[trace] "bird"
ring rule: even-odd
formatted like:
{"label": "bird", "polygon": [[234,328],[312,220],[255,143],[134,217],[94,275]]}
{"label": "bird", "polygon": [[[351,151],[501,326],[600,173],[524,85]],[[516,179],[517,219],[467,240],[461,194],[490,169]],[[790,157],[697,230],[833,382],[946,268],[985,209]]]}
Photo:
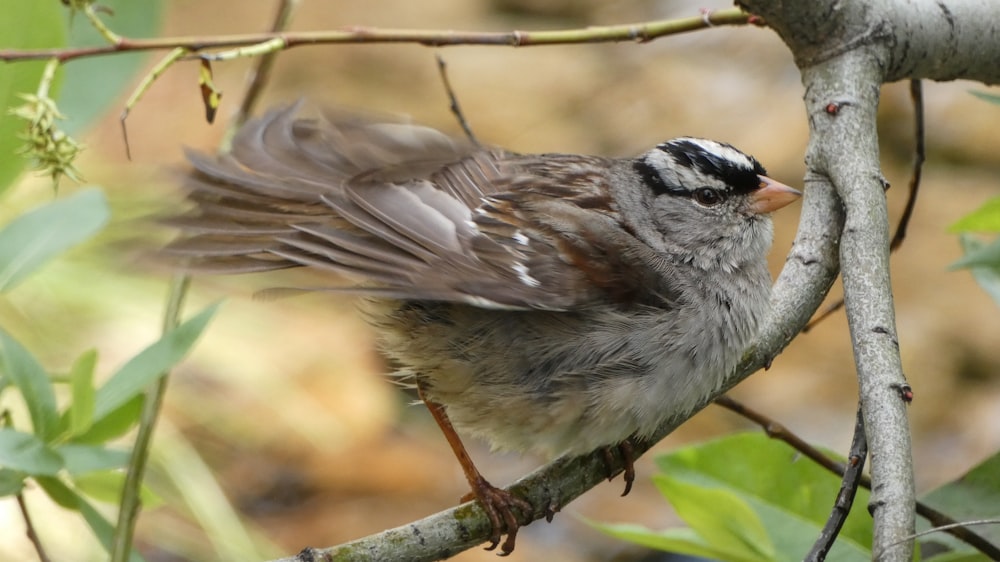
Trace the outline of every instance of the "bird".
{"label": "bird", "polygon": [[754,338],[767,311],[771,280],[765,260],[773,241],[770,213],[797,200],[800,192],[767,176],[758,160],[725,143],[693,137],[673,138],[631,158],[553,153],[525,154],[460,138],[401,119],[379,117],[334,107],[306,113],[301,102],[275,108],[239,128],[228,152],[213,155],[187,150],[190,169],[183,181],[190,208],[168,220],[180,233],[163,251],[190,273],[243,273],[302,267],[329,275],[330,284],[319,288],[358,296],[364,318],[373,326],[381,349],[400,377],[412,382],[448,440],[492,526],[488,549],[512,552],[520,524],[516,512],[533,512],[530,503],[490,483],[470,459],[459,434],[485,439],[494,449],[555,455],[578,455],[622,446],[627,492],[635,475],[628,444],[648,437],[667,419],[689,413],[720,388]]}

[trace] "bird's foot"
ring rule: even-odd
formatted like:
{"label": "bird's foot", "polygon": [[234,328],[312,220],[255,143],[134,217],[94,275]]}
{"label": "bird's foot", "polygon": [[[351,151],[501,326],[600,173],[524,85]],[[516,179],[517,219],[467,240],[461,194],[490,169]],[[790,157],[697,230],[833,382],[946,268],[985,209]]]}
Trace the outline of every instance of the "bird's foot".
{"label": "bird's foot", "polygon": [[617,474],[614,465],[613,448],[617,449],[622,458],[623,470],[623,477],[625,484],[625,489],[621,495],[625,496],[630,493],[635,477],[635,470],[634,463],[635,457],[634,450],[633,437],[625,439],[615,447],[608,446],[602,449],[603,456],[608,474],[607,478],[610,482]]}
{"label": "bird's foot", "polygon": [[[490,544],[485,550],[493,550],[500,546],[499,555],[506,556],[514,550],[517,533],[521,525],[514,510],[520,511],[523,515],[528,516],[534,512],[533,506],[527,501],[504,489],[496,487],[480,476],[472,485],[472,491],[462,498],[462,502],[477,499],[487,515],[493,528],[490,537]],[[501,546],[500,542],[502,534],[507,535]]]}

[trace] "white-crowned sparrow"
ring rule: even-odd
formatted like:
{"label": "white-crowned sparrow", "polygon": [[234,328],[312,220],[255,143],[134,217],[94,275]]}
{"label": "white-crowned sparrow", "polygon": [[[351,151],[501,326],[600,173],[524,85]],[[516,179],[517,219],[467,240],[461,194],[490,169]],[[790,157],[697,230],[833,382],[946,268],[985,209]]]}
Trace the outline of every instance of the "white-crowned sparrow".
{"label": "white-crowned sparrow", "polygon": [[364,310],[380,337],[383,350],[416,384],[463,465],[472,489],[491,517],[494,548],[505,531],[504,553],[513,549],[518,523],[512,509],[531,509],[522,500],[489,484],[475,468],[451,426],[486,439],[497,449],[580,454],[647,436],[667,418],[688,412],[720,386],[754,336],[768,303],[770,279],[765,260],[773,236],[769,213],[795,200],[800,193],[767,177],[757,160],[724,143],[692,138],[670,139],[634,159],[559,154],[519,154],[498,148],[477,146],[425,127],[329,112],[316,119],[297,118],[298,106],[290,106],[248,123],[238,132],[227,155],[188,154],[195,171],[186,179],[193,211],[174,220],[185,233],[167,249],[194,271],[234,273],[306,266],[355,280],[332,289],[368,296]]}

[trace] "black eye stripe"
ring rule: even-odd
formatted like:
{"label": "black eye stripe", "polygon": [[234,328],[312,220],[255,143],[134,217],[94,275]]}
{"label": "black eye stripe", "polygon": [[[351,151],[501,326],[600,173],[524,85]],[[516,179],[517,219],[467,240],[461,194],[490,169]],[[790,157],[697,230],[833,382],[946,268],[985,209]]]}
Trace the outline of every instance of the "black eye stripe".
{"label": "black eye stripe", "polygon": [[[759,175],[766,175],[766,171],[754,158],[747,156],[751,168],[709,151],[690,140],[673,140],[656,147],[668,154],[678,164],[692,168],[703,174],[718,178],[738,193],[748,194],[759,188],[760,182]],[[731,146],[720,143],[724,147],[740,152]]]}
{"label": "black eye stripe", "polygon": [[667,194],[666,195],[690,197],[690,192],[678,186],[668,185],[655,167],[642,158],[638,158],[633,163],[633,169],[640,177],[645,185],[649,187],[656,196]]}
{"label": "black eye stripe", "polygon": [[[677,186],[673,186],[666,183],[655,167],[644,160],[640,158],[633,162],[633,168],[643,181],[656,196],[664,195],[668,195],[676,197],[683,197],[696,200],[701,204],[711,206],[719,203],[725,198],[726,193],[710,188],[705,187],[692,191]],[[704,196],[700,193],[707,190],[711,191],[718,199],[710,203],[703,201]]]}

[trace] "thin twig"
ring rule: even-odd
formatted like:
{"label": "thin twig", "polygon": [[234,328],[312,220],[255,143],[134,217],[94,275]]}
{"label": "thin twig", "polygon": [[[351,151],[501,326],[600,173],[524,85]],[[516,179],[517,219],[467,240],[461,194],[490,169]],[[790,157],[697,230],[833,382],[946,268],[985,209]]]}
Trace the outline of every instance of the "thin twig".
{"label": "thin twig", "polygon": [[856,420],[856,424],[846,468],[843,474],[842,483],[830,515],[819,536],[804,560],[810,562],[822,562],[832,547],[852,507],[859,483],[863,475],[863,470],[868,453],[865,433],[863,416],[859,405]]}
{"label": "thin twig", "polygon": [[[1000,560],[1000,548],[986,539],[964,526],[964,522],[959,522],[947,515],[917,500],[915,512],[926,520],[936,529],[947,533],[966,543],[993,560]],[[968,522],[974,525],[975,522]]]}
{"label": "thin twig", "polygon": [[[846,468],[845,464],[834,460],[789,430],[782,424],[734,399],[726,394],[715,399],[714,403],[727,409],[759,425],[769,437],[783,441],[802,454],[828,470],[838,475],[844,474]],[[870,481],[866,476],[862,476],[861,485],[870,489]]]}
{"label": "thin twig", "polygon": [[474,145],[479,146],[479,143],[471,129],[464,115],[450,82],[447,71],[447,65],[442,56],[436,53],[435,56],[441,80],[449,100],[449,108],[456,118],[467,137]]}
{"label": "thin twig", "polygon": [[27,508],[23,493],[18,493],[16,496],[17,502],[26,526],[26,534],[33,546],[39,558],[40,562],[50,562],[51,559],[48,556],[41,541],[36,532]]}
{"label": "thin twig", "polygon": [[[761,427],[769,437],[779,439],[834,474],[841,475],[845,473],[845,464],[835,461],[790,431],[783,425],[763,414],[750,408],[726,395],[715,398],[715,404],[728,409],[752,421]],[[949,516],[940,512],[924,503],[916,501],[915,512],[934,526],[962,541],[994,560],[1000,560],[1000,548],[960,524]],[[871,490],[871,480],[866,474],[859,477],[859,486]]]}
{"label": "thin twig", "polygon": [[906,235],[907,228],[914,210],[922,175],[922,169],[926,155],[924,106],[921,80],[910,80],[910,94],[914,106],[915,148],[913,161],[911,167],[911,175],[908,187],[908,196],[907,201],[895,232],[890,243],[890,250],[894,250],[900,247]]}
{"label": "thin twig", "polygon": [[435,47],[461,45],[504,45],[518,47],[563,44],[618,42],[647,42],[664,36],[713,27],[732,25],[762,25],[763,21],[735,8],[713,11],[707,18],[701,15],[686,18],[607,26],[597,26],[578,29],[494,32],[392,29],[357,26],[336,30],[309,32],[279,32],[207,37],[177,37],[146,39],[134,39],[123,37],[116,44],[91,47],[52,48],[42,49],[0,49],[0,61],[36,60],[56,57],[61,61],[126,52],[173,49],[180,47],[195,51],[256,45],[281,40],[289,48],[306,45],[328,44],[387,43],[411,43]]}
{"label": "thin twig", "polygon": [[[231,122],[231,130],[235,130],[246,121],[259,99],[268,80],[279,51],[272,51],[258,58],[256,63],[249,73],[249,81],[241,103]],[[299,3],[299,0],[282,0],[280,4],[272,26],[271,31],[277,33],[287,28]]]}
{"label": "thin twig", "polygon": [[131,150],[127,130],[126,121],[132,109],[155,81],[161,75],[177,61],[189,53],[188,49],[180,47],[171,50],[171,52],[154,66],[150,72],[146,74],[140,83],[126,101],[119,117],[119,121],[126,152],[127,159],[131,161]]}
{"label": "thin twig", "polygon": [[[910,93],[914,108],[914,129],[915,141],[914,154],[908,186],[908,194],[905,206],[896,229],[890,242],[890,252],[894,252],[901,246],[906,234],[915,206],[922,176],[922,167],[925,161],[926,154],[925,133],[925,116],[922,89],[922,84],[920,80],[910,80]],[[808,331],[844,306],[844,300],[841,298],[829,306],[810,321],[802,331],[804,333]]]}
{"label": "thin twig", "polygon": [[[886,546],[891,547],[903,542],[938,532],[946,532],[955,527],[961,527],[983,525],[1000,525],[1000,519],[993,518],[989,519],[972,520],[935,527],[906,536],[893,543]],[[875,553],[872,560],[878,560],[881,553]],[[991,556],[991,560],[999,560],[995,556]]]}
{"label": "thin twig", "polygon": [[100,6],[95,7],[93,4],[86,4],[81,10],[91,24],[109,44],[115,44],[121,41],[122,37],[110,29],[100,18],[96,13],[102,10]]}

